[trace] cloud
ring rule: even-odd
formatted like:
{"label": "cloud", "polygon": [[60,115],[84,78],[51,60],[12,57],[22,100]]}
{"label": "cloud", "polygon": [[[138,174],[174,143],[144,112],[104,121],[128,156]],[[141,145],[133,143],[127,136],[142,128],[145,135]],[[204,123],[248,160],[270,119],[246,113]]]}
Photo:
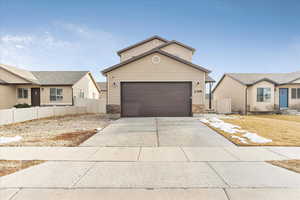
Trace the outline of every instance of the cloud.
{"label": "cloud", "polygon": [[21,34],[5,31],[7,32],[0,32],[0,63],[3,63],[20,67],[32,70],[90,70],[99,77],[99,72],[102,68],[118,62],[118,59],[115,53],[119,46],[118,46],[120,39],[115,36],[111,33],[81,25],[69,23],[61,23],[55,22],[46,29],[29,32],[25,32]]}

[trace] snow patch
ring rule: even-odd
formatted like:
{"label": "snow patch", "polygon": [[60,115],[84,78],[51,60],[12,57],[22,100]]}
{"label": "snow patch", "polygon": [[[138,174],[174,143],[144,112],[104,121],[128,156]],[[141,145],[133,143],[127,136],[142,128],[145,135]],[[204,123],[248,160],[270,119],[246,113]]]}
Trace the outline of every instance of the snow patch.
{"label": "snow patch", "polygon": [[268,143],[273,141],[270,139],[265,138],[256,134],[257,133],[252,133],[248,132],[242,135],[247,138],[252,142],[257,143]]}
{"label": "snow patch", "polygon": [[201,119],[200,121],[204,123],[209,123],[212,127],[220,129],[228,133],[233,134],[239,132],[240,127],[229,123],[225,123],[225,122],[215,117],[214,118],[208,119]]}
{"label": "snow patch", "polygon": [[245,138],[242,138],[238,136],[233,135],[233,136],[230,137],[237,139],[241,142],[245,144],[249,144],[248,143]]}
{"label": "snow patch", "polygon": [[[201,118],[200,121],[204,123],[208,124],[213,127],[221,130],[232,135],[231,137],[237,139],[241,142],[246,144],[248,143],[246,139],[246,138],[252,142],[255,143],[267,143],[272,142],[272,140],[267,138],[262,137],[255,133],[251,133],[245,130],[242,130],[240,126],[239,126],[224,122],[224,121],[216,117],[211,117],[213,118]],[[233,135],[237,133],[242,133],[243,138],[239,136]]]}
{"label": "snow patch", "polygon": [[96,131],[99,132],[104,128],[96,128]]}
{"label": "snow patch", "polygon": [[0,144],[11,143],[12,142],[16,142],[22,139],[22,137],[20,136],[16,136],[14,137],[0,137]]}

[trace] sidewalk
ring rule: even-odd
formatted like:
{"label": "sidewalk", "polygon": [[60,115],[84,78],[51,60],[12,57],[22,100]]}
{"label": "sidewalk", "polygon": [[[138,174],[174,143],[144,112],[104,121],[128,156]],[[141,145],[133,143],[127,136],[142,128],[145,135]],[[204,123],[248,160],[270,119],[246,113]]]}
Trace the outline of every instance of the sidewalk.
{"label": "sidewalk", "polygon": [[229,199],[233,200],[244,199],[288,199],[292,200],[300,198],[300,174],[295,173],[266,163],[264,160],[300,159],[300,148],[296,147],[226,147],[222,148],[212,147],[160,147],[154,148],[144,147],[26,147],[1,147],[0,152],[0,159],[15,160],[34,159],[49,160],[46,162],[0,178],[0,198],[4,200],[29,199],[33,200],[42,198],[55,199],[97,199],[100,195],[104,199],[126,199],[199,199]]}

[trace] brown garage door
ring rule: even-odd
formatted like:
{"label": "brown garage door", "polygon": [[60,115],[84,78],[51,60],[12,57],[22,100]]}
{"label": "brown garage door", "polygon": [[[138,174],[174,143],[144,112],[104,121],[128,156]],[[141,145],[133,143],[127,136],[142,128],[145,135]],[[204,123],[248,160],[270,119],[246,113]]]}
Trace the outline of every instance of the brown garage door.
{"label": "brown garage door", "polygon": [[127,117],[136,117],[167,116],[191,116],[191,82],[121,82],[121,104],[122,116]]}

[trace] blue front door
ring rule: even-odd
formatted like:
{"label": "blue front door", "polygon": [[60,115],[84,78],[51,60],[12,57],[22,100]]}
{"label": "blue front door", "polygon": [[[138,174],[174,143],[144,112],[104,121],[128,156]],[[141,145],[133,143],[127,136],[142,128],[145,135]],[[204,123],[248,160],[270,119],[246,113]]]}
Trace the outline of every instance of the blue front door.
{"label": "blue front door", "polygon": [[280,88],[279,91],[280,94],[279,97],[280,108],[288,108],[288,88]]}

